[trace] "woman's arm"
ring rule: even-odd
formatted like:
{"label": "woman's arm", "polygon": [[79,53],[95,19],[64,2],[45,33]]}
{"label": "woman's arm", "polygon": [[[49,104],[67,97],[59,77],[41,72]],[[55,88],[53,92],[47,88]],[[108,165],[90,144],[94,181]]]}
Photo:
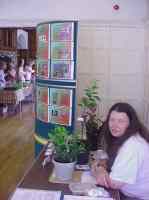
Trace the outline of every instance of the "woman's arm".
{"label": "woman's arm", "polygon": [[109,175],[109,174],[106,169],[102,166],[97,166],[95,163],[92,167],[92,171],[91,169],[93,175],[96,179],[97,183],[98,184],[105,187],[115,189],[120,189],[125,183],[118,181],[112,180]]}

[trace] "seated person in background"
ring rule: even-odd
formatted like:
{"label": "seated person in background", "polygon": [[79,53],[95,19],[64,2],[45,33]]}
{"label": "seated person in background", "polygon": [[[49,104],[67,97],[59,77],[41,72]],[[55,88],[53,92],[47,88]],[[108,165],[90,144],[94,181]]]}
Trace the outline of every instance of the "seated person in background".
{"label": "seated person in background", "polygon": [[15,79],[16,79],[16,66],[14,62],[10,62],[9,66],[10,64],[10,71],[9,72],[11,76]]}
{"label": "seated person in background", "polygon": [[5,73],[4,71],[6,70],[7,66],[5,62],[0,62],[0,88],[4,88],[6,86]]}
{"label": "seated person in background", "polygon": [[[0,64],[0,89],[4,88],[6,85],[5,74],[4,70],[5,71],[7,67],[7,64],[5,62],[1,61]],[[0,104],[0,116],[2,113],[2,115],[6,113],[7,113],[7,106],[4,104]]]}
{"label": "seated person in background", "polygon": [[34,71],[32,68],[33,64],[34,66],[34,61],[30,60],[25,66],[25,73],[26,71],[25,80],[29,82],[30,82],[32,78],[32,74]]}
{"label": "seated person in background", "polygon": [[32,66],[32,82],[35,83],[36,70],[35,59],[34,62]]}
{"label": "seated person in background", "polygon": [[7,74],[5,78],[8,86],[8,84],[11,85],[16,82],[16,71],[15,66],[10,63],[9,64],[7,68]]}
{"label": "seated person in background", "polygon": [[24,68],[24,59],[21,59],[21,61],[19,65],[18,66],[18,80],[23,83],[24,82],[25,82],[26,71],[25,73]]}
{"label": "seated person in background", "polygon": [[106,143],[106,147],[109,158],[108,164],[109,170],[108,170],[96,163],[92,164],[92,175],[96,178],[96,182],[100,185],[110,188],[119,189],[121,192],[121,199],[132,200],[149,200],[149,132],[145,126],[141,123],[133,107],[126,103],[117,103],[111,107],[104,125],[103,131],[103,135]]}

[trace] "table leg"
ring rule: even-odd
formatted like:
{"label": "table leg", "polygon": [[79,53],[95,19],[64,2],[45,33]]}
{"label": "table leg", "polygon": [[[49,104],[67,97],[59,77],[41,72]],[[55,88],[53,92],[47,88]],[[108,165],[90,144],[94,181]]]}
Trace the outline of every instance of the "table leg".
{"label": "table leg", "polygon": [[7,104],[3,106],[2,111],[3,118],[7,118],[6,117],[8,113],[8,105]]}
{"label": "table leg", "polygon": [[22,101],[19,101],[19,118],[22,119]]}

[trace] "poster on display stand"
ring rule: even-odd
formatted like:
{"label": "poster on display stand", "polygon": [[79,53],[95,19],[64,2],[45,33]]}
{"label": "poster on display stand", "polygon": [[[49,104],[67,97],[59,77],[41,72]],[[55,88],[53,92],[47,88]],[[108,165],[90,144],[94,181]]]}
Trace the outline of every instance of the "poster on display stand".
{"label": "poster on display stand", "polygon": [[54,124],[62,125],[67,126],[71,126],[71,109],[67,107],[61,107],[55,106],[51,106],[49,114],[49,118],[51,123]]}
{"label": "poster on display stand", "polygon": [[[77,53],[77,31],[78,21],[52,21],[48,22],[42,23],[37,26],[37,66],[36,89],[36,114],[35,131],[39,138],[39,136],[47,138],[49,133],[52,128],[58,125],[64,126],[73,133],[75,122],[75,117],[76,95],[76,75]],[[38,152],[38,146],[36,143],[36,152]]]}
{"label": "poster on display stand", "polygon": [[62,125],[71,126],[72,102],[72,94],[73,94],[71,89],[65,89],[51,88],[50,91],[50,102],[51,110],[50,115],[51,123],[59,124]]}
{"label": "poster on display stand", "polygon": [[52,23],[51,26],[51,39],[52,43],[54,41],[73,41],[74,39],[74,23],[72,22],[65,22],[61,23]]}
{"label": "poster on display stand", "polygon": [[46,87],[37,86],[36,91],[37,102],[39,102],[43,104],[49,105],[49,89],[50,88]]}
{"label": "poster on display stand", "polygon": [[47,60],[43,60],[39,59],[38,61],[37,59],[37,75],[39,78],[48,79],[49,79],[49,67],[50,63],[49,62],[51,61]]}
{"label": "poster on display stand", "polygon": [[73,92],[72,89],[53,88],[49,88],[43,87],[38,86],[36,91],[37,103],[37,119],[38,119],[45,122],[45,123],[49,122],[53,124],[65,125],[66,126],[71,126],[72,116],[71,117],[72,111],[72,96]]}
{"label": "poster on display stand", "polygon": [[50,39],[50,24],[41,24],[43,25],[39,25],[37,28],[37,58],[46,59],[44,60],[50,59],[50,45],[49,47]]}
{"label": "poster on display stand", "polygon": [[51,49],[51,59],[54,60],[73,60],[73,43],[71,42],[54,42],[53,44],[52,42]]}
{"label": "poster on display stand", "polygon": [[36,107],[37,119],[38,119],[46,123],[50,122],[49,121],[49,88],[47,87],[43,87],[37,86],[36,89]]}
{"label": "poster on display stand", "polygon": [[73,79],[74,67],[74,62],[72,61],[52,61],[51,66],[51,78],[54,79],[58,79],[71,80]]}

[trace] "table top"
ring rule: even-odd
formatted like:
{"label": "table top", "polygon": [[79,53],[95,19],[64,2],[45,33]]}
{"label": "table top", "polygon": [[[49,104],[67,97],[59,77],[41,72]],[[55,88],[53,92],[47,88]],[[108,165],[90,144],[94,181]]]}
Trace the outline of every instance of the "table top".
{"label": "table top", "polygon": [[17,104],[21,101],[25,99],[25,97],[29,95],[31,92],[32,94],[32,84],[31,84],[27,86],[19,89],[9,88],[0,90],[0,103],[7,104]]}
{"label": "table top", "polygon": [[[33,163],[29,170],[28,170],[18,185],[18,187],[25,188],[35,189],[52,190],[58,191],[60,190],[65,194],[72,194],[68,186],[68,184],[57,183],[53,183],[49,182],[48,177],[49,179],[50,174],[52,174],[53,165],[52,164],[48,164],[43,168],[41,163],[42,163],[44,156],[44,149]],[[109,191],[111,195],[115,200],[119,200],[119,191],[115,190],[109,190]]]}

